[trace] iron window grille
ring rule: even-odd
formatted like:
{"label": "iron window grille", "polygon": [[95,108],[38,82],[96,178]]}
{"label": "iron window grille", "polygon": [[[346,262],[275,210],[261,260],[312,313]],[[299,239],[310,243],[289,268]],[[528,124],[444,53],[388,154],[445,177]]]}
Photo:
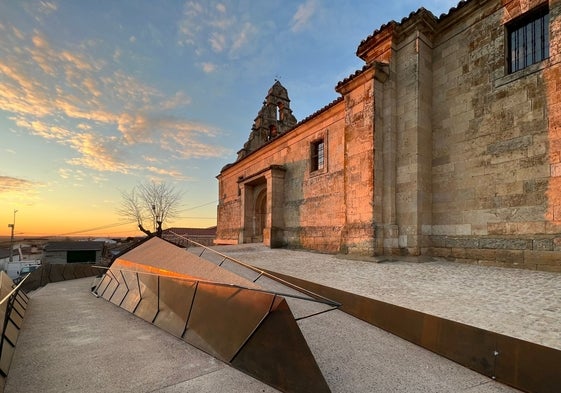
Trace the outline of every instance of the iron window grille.
{"label": "iron window grille", "polygon": [[311,143],[311,171],[323,170],[324,166],[324,140],[322,139]]}
{"label": "iron window grille", "polygon": [[507,26],[509,58],[508,59],[508,72],[511,73],[518,71],[548,58],[549,56],[549,11],[548,7],[540,7],[539,9],[530,12],[515,20]]}

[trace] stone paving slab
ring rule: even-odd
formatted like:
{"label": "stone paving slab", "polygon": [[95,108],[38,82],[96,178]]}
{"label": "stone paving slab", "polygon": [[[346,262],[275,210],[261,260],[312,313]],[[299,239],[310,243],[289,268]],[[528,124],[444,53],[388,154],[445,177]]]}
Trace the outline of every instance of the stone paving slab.
{"label": "stone paving slab", "polygon": [[344,259],[339,256],[283,249],[270,249],[260,244],[213,247],[223,253],[253,265],[358,294],[474,326],[561,350],[561,273],[472,265],[446,261],[414,262],[397,261],[378,263],[367,261]]}

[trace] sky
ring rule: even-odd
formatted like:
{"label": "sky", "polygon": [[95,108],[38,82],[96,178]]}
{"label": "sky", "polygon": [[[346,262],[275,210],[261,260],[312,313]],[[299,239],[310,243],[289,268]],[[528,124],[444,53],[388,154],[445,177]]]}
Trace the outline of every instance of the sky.
{"label": "sky", "polygon": [[268,90],[277,79],[287,88],[294,116],[300,121],[339,97],[333,87],[365,64],[355,54],[359,43],[388,21],[399,21],[422,6],[438,16],[456,6],[459,0],[300,0],[237,1],[161,0],[46,0],[40,1],[0,0],[0,236],[9,236],[14,222],[16,238],[39,236],[142,236],[135,223],[117,214],[124,193],[143,182],[164,182],[181,192],[180,217],[163,227],[208,227],[216,225],[217,176],[223,166],[236,160],[237,151],[243,147]]}

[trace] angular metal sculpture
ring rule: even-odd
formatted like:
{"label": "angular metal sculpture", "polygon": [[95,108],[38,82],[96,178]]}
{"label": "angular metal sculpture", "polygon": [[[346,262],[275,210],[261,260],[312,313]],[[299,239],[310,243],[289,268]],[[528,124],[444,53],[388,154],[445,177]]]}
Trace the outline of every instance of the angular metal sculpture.
{"label": "angular metal sculpture", "polygon": [[330,392],[329,388],[297,324],[284,296],[262,289],[256,284],[159,238],[154,237],[116,259],[95,289],[94,293],[240,370],[284,392]]}

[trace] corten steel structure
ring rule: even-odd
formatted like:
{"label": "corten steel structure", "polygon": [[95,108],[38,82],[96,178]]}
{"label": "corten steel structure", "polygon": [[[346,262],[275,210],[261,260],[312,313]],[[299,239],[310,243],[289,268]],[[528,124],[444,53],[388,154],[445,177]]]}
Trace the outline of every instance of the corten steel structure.
{"label": "corten steel structure", "polygon": [[291,104],[287,90],[277,81],[267,95],[247,141],[234,163],[226,165],[218,175],[217,244],[263,243],[271,247],[287,246],[333,253],[418,257],[433,256],[463,261],[561,272],[561,4],[558,0],[464,0],[446,14],[437,17],[423,7],[398,22],[389,21],[359,43],[355,54],[365,62],[364,67],[335,85],[339,98],[293,126],[287,114]]}
{"label": "corten steel structure", "polygon": [[[316,303],[323,308],[320,313],[336,308],[339,304],[304,290],[301,295],[286,294],[265,290],[254,282],[260,279],[270,279],[275,278],[264,272],[257,273],[253,282],[226,269],[223,260],[217,265],[157,237],[153,237],[127,252],[117,257],[94,290],[95,294],[155,325],[196,347],[246,373],[284,392],[330,392],[329,388],[297,324],[285,297],[292,297],[301,301]],[[240,265],[241,268],[256,272],[247,266]],[[287,285],[290,290],[294,285]]]}
{"label": "corten steel structure", "polygon": [[557,393],[561,384],[561,350],[556,349],[433,315],[428,314],[338,289],[329,287],[275,272],[268,272],[293,284],[330,298],[341,303],[341,310],[360,319],[447,358],[493,379],[526,392],[539,393]]}

